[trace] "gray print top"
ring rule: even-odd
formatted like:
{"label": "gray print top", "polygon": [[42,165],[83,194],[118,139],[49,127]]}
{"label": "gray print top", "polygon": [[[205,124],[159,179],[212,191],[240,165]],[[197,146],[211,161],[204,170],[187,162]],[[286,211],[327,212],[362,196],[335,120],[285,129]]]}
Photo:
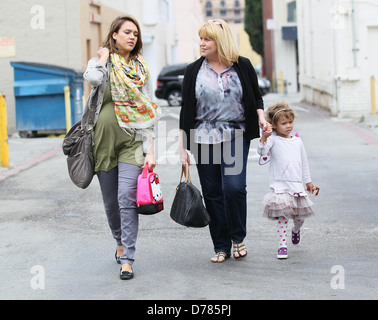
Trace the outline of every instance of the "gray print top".
{"label": "gray print top", "polygon": [[227,67],[219,74],[213,69],[205,59],[199,71],[196,81],[196,94],[197,102],[195,132],[195,143],[214,144],[229,141],[234,137],[234,132],[237,136],[245,130],[245,120],[244,111],[242,103],[243,90],[240,80],[236,71],[233,67]]}

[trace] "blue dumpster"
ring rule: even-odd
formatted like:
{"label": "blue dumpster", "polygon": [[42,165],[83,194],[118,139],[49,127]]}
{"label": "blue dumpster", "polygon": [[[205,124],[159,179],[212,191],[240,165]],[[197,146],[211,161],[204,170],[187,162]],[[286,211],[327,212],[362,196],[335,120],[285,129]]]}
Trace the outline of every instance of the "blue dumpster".
{"label": "blue dumpster", "polygon": [[18,131],[30,131],[34,132],[41,131],[66,131],[66,117],[64,89],[67,85],[70,89],[71,117],[72,125],[81,119],[83,108],[83,72],[79,70],[66,68],[47,64],[20,62],[11,62],[11,65],[14,69],[14,91],[16,103],[16,126]]}

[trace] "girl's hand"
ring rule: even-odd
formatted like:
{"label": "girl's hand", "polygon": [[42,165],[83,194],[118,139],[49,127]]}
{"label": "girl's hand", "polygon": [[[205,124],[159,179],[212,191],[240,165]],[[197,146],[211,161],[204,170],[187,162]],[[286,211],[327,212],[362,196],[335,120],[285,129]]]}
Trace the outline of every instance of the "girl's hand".
{"label": "girl's hand", "polygon": [[155,158],[153,154],[146,154],[143,167],[141,168],[145,168],[146,165],[148,165],[150,171],[153,171],[154,167],[155,169],[156,163]]}
{"label": "girl's hand", "polygon": [[272,127],[270,123],[266,122],[266,124],[264,128],[263,127],[262,138],[261,136],[260,142],[265,143],[267,142],[267,138],[271,135],[273,131]]}
{"label": "girl's hand", "polygon": [[264,128],[263,129],[263,134],[267,137],[268,137],[273,133],[273,129],[271,124],[267,122],[266,123],[266,124]]}
{"label": "girl's hand", "polygon": [[312,182],[310,182],[306,184],[306,190],[311,193],[313,194],[315,189],[315,188]]}

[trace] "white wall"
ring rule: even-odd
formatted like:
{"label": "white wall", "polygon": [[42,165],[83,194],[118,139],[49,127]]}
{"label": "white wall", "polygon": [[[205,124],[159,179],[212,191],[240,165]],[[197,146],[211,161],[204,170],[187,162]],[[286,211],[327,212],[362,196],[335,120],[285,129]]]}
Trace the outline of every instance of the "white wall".
{"label": "white wall", "polygon": [[199,58],[200,56],[198,31],[204,21],[201,4],[199,0],[185,1],[179,0],[175,0],[175,11],[176,19],[175,38],[177,42],[177,63],[182,63],[191,62]]}
{"label": "white wall", "polygon": [[[297,1],[298,9],[299,47],[301,79],[301,90],[303,97],[308,101],[330,110],[333,115],[342,116],[360,116],[370,112],[370,75],[378,75],[378,65],[375,61],[378,48],[378,1],[370,0],[310,0],[308,1]],[[355,15],[352,14],[353,2],[355,9]]]}
{"label": "white wall", "polygon": [[173,56],[172,55],[174,44],[174,30],[175,16],[172,14],[174,6],[174,0],[144,0],[140,1],[130,0],[118,0],[114,1],[110,0],[106,0],[102,2],[107,5],[117,7],[119,1],[123,2],[123,6],[125,13],[133,15],[138,21],[142,30],[143,40],[143,45],[144,57],[149,68],[153,82],[154,88],[156,87],[156,80],[162,68],[166,65],[172,63]]}
{"label": "white wall", "polygon": [[0,24],[0,37],[15,37],[16,56],[4,58],[0,57],[0,89],[6,96],[8,124],[8,132],[12,133],[16,130],[15,109],[15,101],[13,91],[14,71],[10,64],[11,61],[20,61],[44,63],[68,67],[81,69],[81,52],[79,18],[79,8],[77,0],[54,1],[48,0],[19,0],[15,1],[0,1],[0,8],[1,15]]}
{"label": "white wall", "polygon": [[288,13],[286,0],[273,0],[274,34],[273,38],[275,55],[274,56],[274,68],[276,79],[279,80],[282,72],[284,81],[286,81],[287,85],[286,89],[288,93],[294,93],[298,91],[297,71],[297,55],[296,40],[282,40],[282,26],[296,26],[296,23],[288,23],[287,19]]}

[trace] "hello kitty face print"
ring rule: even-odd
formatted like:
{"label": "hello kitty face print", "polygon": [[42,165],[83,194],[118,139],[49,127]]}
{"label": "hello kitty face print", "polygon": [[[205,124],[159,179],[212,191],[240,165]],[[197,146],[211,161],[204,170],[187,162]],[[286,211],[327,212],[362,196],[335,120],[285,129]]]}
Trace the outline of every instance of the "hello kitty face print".
{"label": "hello kitty face print", "polygon": [[159,179],[157,175],[156,174],[151,182],[151,186],[152,194],[154,200],[157,201],[161,200],[163,198],[161,188],[159,181]]}

